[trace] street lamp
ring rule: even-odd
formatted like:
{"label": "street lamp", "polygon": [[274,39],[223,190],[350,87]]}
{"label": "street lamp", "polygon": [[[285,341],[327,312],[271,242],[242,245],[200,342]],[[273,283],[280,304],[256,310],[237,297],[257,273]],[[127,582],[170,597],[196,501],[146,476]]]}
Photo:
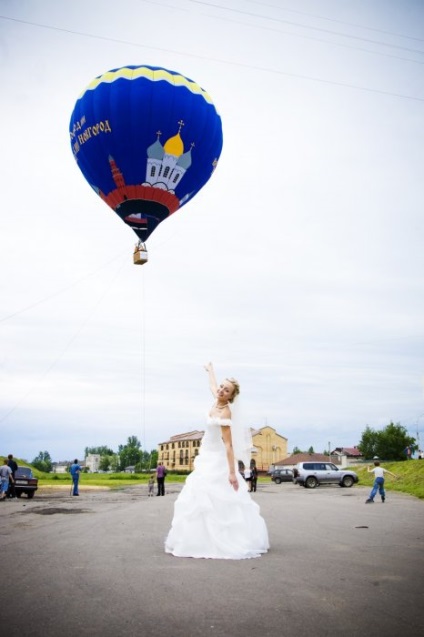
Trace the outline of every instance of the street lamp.
{"label": "street lamp", "polygon": [[417,434],[416,439],[418,447],[418,451],[420,452],[421,450],[420,446],[419,431],[419,422],[418,422],[420,418],[424,417],[424,412],[417,417],[416,428],[417,426]]}

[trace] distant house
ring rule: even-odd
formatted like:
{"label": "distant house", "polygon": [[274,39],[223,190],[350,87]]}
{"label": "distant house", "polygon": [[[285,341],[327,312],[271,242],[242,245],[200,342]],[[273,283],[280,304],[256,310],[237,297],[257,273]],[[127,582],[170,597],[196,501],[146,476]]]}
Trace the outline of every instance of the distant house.
{"label": "distant house", "polygon": [[89,471],[93,473],[97,473],[99,471],[101,456],[98,454],[88,454],[85,459],[85,464]]}
{"label": "distant house", "polygon": [[67,473],[69,467],[71,463],[68,461],[61,461],[59,462],[53,462],[52,465],[52,472],[55,473]]}
{"label": "distant house", "polygon": [[356,445],[355,447],[337,447],[331,452],[331,456],[334,457],[340,458],[342,466],[346,466],[360,462],[363,460],[363,455]]}

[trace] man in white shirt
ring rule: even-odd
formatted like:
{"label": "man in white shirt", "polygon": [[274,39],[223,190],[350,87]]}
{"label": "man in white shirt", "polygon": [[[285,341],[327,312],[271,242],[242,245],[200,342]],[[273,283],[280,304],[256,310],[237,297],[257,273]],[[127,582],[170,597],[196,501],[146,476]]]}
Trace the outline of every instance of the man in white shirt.
{"label": "man in white shirt", "polygon": [[384,478],[384,474],[387,473],[396,478],[398,477],[388,470],[381,467],[379,461],[375,459],[374,464],[374,469],[367,467],[368,472],[374,473],[374,477],[375,479],[374,484],[368,499],[367,498],[366,503],[374,503],[374,498],[378,490],[383,504],[385,501],[385,493],[384,484],[385,480]]}

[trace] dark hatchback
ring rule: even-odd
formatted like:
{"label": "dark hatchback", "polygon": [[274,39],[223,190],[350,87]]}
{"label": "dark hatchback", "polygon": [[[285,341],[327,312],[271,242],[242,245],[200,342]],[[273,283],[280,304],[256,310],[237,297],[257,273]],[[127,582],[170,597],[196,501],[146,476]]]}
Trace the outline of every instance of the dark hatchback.
{"label": "dark hatchback", "polygon": [[278,469],[274,470],[271,476],[271,480],[275,482],[277,484],[279,484],[283,482],[292,482],[294,477],[293,470],[289,469]]}
{"label": "dark hatchback", "polygon": [[32,470],[28,467],[19,467],[15,473],[15,489],[17,497],[21,497],[23,493],[27,495],[28,498],[33,498],[35,492],[38,488],[38,479],[33,475]]}

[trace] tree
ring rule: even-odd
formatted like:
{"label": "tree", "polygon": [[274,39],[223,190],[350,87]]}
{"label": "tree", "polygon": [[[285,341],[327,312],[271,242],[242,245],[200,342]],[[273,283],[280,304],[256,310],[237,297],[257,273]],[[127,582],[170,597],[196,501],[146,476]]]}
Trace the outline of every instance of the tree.
{"label": "tree", "polygon": [[114,471],[112,472],[117,472],[119,469],[119,458],[118,454],[112,454],[114,455],[110,457],[110,470]]}
{"label": "tree", "polygon": [[146,468],[150,470],[151,469],[157,467],[158,459],[158,452],[155,448],[155,450],[152,450],[149,455],[150,455],[149,460],[149,464]]}
{"label": "tree", "polygon": [[145,472],[151,471],[153,469],[157,467],[158,454],[157,450],[152,450],[150,453],[146,451],[141,451],[141,458],[140,462],[136,466],[135,471],[138,472],[144,471]]}
{"label": "tree", "polygon": [[375,455],[382,459],[389,460],[406,460],[405,449],[409,446],[413,450],[417,449],[415,438],[408,435],[406,428],[400,425],[400,423],[395,424],[392,422],[383,429],[378,432],[367,425],[362,435],[362,437],[358,447],[365,458],[373,458]]}
{"label": "tree", "polygon": [[110,456],[114,454],[113,450],[108,447],[105,445],[101,446],[95,447],[86,447],[85,450],[85,457],[86,457],[91,454],[94,454],[102,456]]}
{"label": "tree", "polygon": [[365,458],[372,458],[377,455],[378,439],[378,432],[374,430],[368,425],[367,425],[365,430],[362,433],[362,437],[358,447],[361,452]]}
{"label": "tree", "polygon": [[294,455],[302,453],[302,452],[296,445],[293,449],[292,454]]}
{"label": "tree", "polygon": [[307,452],[307,453],[312,454],[316,453],[314,451],[314,450],[313,446],[310,446]]}
{"label": "tree", "polygon": [[110,467],[111,463],[111,456],[107,455],[102,455],[100,459],[99,466],[99,470],[104,471],[108,471]]}
{"label": "tree", "polygon": [[141,462],[142,457],[141,444],[136,436],[130,436],[127,440],[127,445],[119,445],[118,453],[119,457],[119,466],[120,470],[124,470],[127,466],[134,466]]}
{"label": "tree", "polygon": [[40,451],[37,457],[32,461],[32,465],[37,469],[47,473],[51,472],[52,468],[52,461],[49,452],[45,451],[44,452]]}

